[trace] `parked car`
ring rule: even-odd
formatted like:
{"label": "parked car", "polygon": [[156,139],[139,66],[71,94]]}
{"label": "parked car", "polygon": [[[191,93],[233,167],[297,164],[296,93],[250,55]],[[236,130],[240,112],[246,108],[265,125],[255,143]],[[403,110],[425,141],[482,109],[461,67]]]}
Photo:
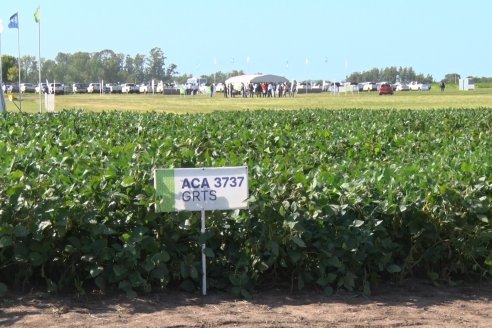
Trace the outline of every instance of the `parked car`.
{"label": "parked car", "polygon": [[396,82],[394,85],[394,89],[397,91],[409,91],[410,89],[408,85],[406,83],[402,82]]}
{"label": "parked car", "polygon": [[391,95],[393,94],[393,90],[392,86],[388,83],[383,83],[385,84],[381,84],[379,88],[379,95]]}
{"label": "parked car", "polygon": [[63,84],[59,83],[50,83],[49,85],[48,92],[51,94],[59,94],[63,95],[65,93],[65,89]]}
{"label": "parked car", "polygon": [[88,83],[74,83],[72,89],[73,93],[87,93],[87,89],[89,85]]}
{"label": "parked car", "polygon": [[35,85],[31,83],[22,83],[20,89],[22,94],[23,93],[34,93],[36,85]]}
{"label": "parked car", "polygon": [[132,83],[125,83],[121,85],[122,87],[122,92],[125,93],[139,93],[139,88],[136,84]]}
{"label": "parked car", "polygon": [[420,83],[416,81],[413,81],[409,83],[409,86],[410,90],[415,91],[428,91],[431,89],[431,85],[426,83]]}
{"label": "parked car", "polygon": [[224,92],[224,84],[220,82],[218,83],[216,83],[215,88],[215,92]]}
{"label": "parked car", "polygon": [[100,83],[89,83],[88,87],[87,88],[87,93],[100,93],[101,91],[101,87]]}
{"label": "parked car", "polygon": [[143,83],[139,85],[139,92],[141,93],[145,93],[152,92],[152,84],[148,83]]}
{"label": "parked car", "polygon": [[9,85],[5,85],[5,89],[6,93],[18,93],[19,91],[19,85],[17,84],[7,84]]}
{"label": "parked car", "polygon": [[377,91],[377,84],[373,82],[367,82],[365,83],[364,84],[362,90],[365,91]]}
{"label": "parked car", "polygon": [[118,84],[114,83],[108,83],[105,85],[105,89],[106,89],[108,93],[122,93],[122,86]]}
{"label": "parked car", "polygon": [[48,91],[48,87],[46,83],[41,83],[41,90],[40,92],[40,87],[38,84],[35,88],[35,93],[47,93]]}

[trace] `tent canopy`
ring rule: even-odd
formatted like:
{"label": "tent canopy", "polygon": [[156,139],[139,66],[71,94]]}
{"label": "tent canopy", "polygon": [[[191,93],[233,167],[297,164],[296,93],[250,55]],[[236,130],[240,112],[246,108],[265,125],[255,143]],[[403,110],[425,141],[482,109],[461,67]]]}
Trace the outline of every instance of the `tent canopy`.
{"label": "tent canopy", "polygon": [[250,82],[253,83],[264,83],[262,82],[269,83],[286,83],[290,81],[286,78],[282,76],[268,74],[266,75],[260,75],[253,78]]}
{"label": "tent canopy", "polygon": [[239,84],[243,83],[246,85],[250,83],[264,83],[262,82],[269,83],[285,83],[289,81],[287,78],[281,76],[275,75],[268,74],[264,75],[243,75],[232,77],[226,80],[225,82],[226,84],[230,84],[232,83],[236,88],[236,85],[241,85]]}
{"label": "tent canopy", "polygon": [[228,78],[225,82],[227,85],[232,83],[234,86],[239,85],[242,83],[243,83],[246,85],[250,83],[253,78],[260,76],[261,75],[239,75],[241,76],[236,76]]}

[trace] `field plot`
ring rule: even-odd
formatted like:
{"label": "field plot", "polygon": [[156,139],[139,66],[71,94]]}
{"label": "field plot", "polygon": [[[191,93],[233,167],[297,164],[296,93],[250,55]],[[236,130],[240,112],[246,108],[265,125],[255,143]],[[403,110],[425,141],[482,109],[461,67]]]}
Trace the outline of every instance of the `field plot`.
{"label": "field plot", "polygon": [[[101,107],[62,111],[53,115],[3,114],[0,122],[0,294],[9,297],[2,305],[0,324],[38,324],[119,326],[131,322],[133,326],[166,326],[143,315],[154,313],[171,326],[208,326],[277,327],[322,326],[339,321],[322,313],[319,306],[346,292],[377,299],[380,286],[416,279],[426,279],[417,295],[411,293],[396,303],[382,300],[390,308],[372,317],[379,304],[367,303],[369,311],[344,325],[368,325],[375,320],[382,325],[438,324],[431,316],[407,309],[407,305],[429,309],[451,324],[483,326],[490,320],[490,279],[492,275],[492,109],[486,107],[490,94],[436,94],[428,93],[386,97],[364,94],[356,101],[365,100],[359,107],[335,109],[347,99],[355,99],[359,95],[258,99],[158,98],[163,113],[175,105],[160,99],[198,106],[196,110],[213,114],[182,114],[155,113],[153,108],[134,109],[146,97],[113,98],[114,109],[124,105],[115,99],[125,99],[130,105],[119,111]],[[250,209],[231,212],[211,212],[207,219],[208,234],[200,238],[199,215],[187,213],[154,213],[153,168],[233,166],[247,165],[250,173]],[[16,297],[15,291],[34,288],[53,294],[67,291],[80,295],[121,292],[132,298],[159,294],[157,301],[144,301],[145,305],[120,301],[101,310],[96,307],[51,303],[52,312],[60,321],[43,318],[46,303]],[[187,309],[171,291],[183,290],[194,296],[200,289],[200,243],[206,240],[210,292],[216,295],[214,309],[221,314],[202,319],[186,316]],[[237,109],[259,109],[265,99],[272,108],[272,101],[284,105],[294,100],[302,110],[258,110],[226,111],[225,103],[248,105]],[[452,291],[470,296],[464,304],[458,295],[431,289],[442,298],[427,299],[428,285],[465,285]],[[312,291],[309,303],[298,300],[289,307],[290,292],[301,293]],[[357,311],[348,299],[339,316]],[[396,105],[412,101],[420,104],[409,111]],[[252,304],[220,294],[246,299],[271,300]],[[467,288],[468,281],[485,281],[482,287]],[[284,296],[260,293],[273,287]],[[187,308],[204,316],[203,305]],[[236,316],[241,312],[250,313],[249,320]],[[410,322],[396,319],[408,314]],[[199,104],[211,100],[209,105],[199,108]],[[389,322],[385,313],[396,317]],[[83,99],[101,104],[92,97]],[[169,319],[170,312],[180,316]]]}
{"label": "field plot", "polygon": [[[219,93],[213,98],[204,95],[194,96],[173,96],[133,94],[129,95],[66,95],[56,97],[56,106],[57,110],[68,109],[82,109],[88,111],[109,111],[113,110],[142,112],[147,111],[181,113],[207,113],[217,111],[269,109],[283,109],[294,110],[303,108],[346,109],[356,108],[367,109],[434,109],[457,108],[474,108],[489,107],[492,102],[492,89],[478,89],[474,91],[466,92],[451,89],[443,93],[436,90],[425,92],[397,92],[392,96],[380,96],[375,92],[364,92],[352,94],[342,94],[334,95],[329,93],[315,94],[300,94],[293,98],[286,97],[282,98],[225,98]],[[29,95],[24,97],[23,110],[29,112],[35,112],[39,110],[38,99],[37,95]],[[17,112],[16,108],[11,104],[7,103],[9,112]]]}

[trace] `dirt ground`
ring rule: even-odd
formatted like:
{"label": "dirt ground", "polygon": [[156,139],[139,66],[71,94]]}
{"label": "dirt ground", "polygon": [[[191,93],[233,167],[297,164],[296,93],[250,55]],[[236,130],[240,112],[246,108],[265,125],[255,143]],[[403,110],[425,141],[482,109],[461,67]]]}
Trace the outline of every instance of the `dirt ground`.
{"label": "dirt ground", "polygon": [[0,301],[0,326],[25,327],[253,327],[409,327],[417,326],[426,327],[492,327],[492,283],[467,284],[459,287],[437,287],[421,282],[407,282],[401,285],[381,286],[374,289],[372,297],[364,297],[355,293],[339,292],[332,296],[327,296],[314,292],[287,292],[276,289],[254,293],[251,300],[237,299],[227,294],[212,292],[205,296],[180,292],[156,293],[130,300],[122,296],[87,296],[76,298],[68,296],[44,297],[40,294],[16,295],[9,295]]}

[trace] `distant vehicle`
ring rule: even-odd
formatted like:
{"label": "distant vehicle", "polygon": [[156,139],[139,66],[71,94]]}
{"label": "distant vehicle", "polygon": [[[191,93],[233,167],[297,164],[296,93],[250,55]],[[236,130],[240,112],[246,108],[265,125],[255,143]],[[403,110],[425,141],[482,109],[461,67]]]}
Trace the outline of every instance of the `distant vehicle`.
{"label": "distant vehicle", "polygon": [[408,85],[406,83],[402,82],[396,82],[394,85],[394,89],[397,91],[409,91],[410,89]]}
{"label": "distant vehicle", "polygon": [[186,83],[191,85],[195,85],[199,87],[200,86],[205,86],[207,84],[207,80],[206,78],[202,78],[192,77],[193,78],[189,78]]}
{"label": "distant vehicle", "polygon": [[224,84],[220,82],[216,84],[215,87],[215,92],[224,92]]}
{"label": "distant vehicle", "polygon": [[20,89],[22,94],[23,93],[34,93],[36,85],[35,85],[31,83],[22,83]]}
{"label": "distant vehicle", "polygon": [[101,91],[101,84],[99,83],[89,83],[88,87],[87,88],[87,93],[100,93]]}
{"label": "distant vehicle", "polygon": [[73,94],[74,93],[87,93],[87,89],[89,85],[89,83],[74,83],[72,87]]}
{"label": "distant vehicle", "polygon": [[136,84],[132,83],[125,83],[121,85],[122,89],[122,93],[139,93],[139,88]]}
{"label": "distant vehicle", "polygon": [[413,81],[409,83],[409,86],[410,90],[415,91],[428,91],[431,89],[431,85],[426,83],[421,83],[414,81]]}
{"label": "distant vehicle", "polygon": [[6,92],[9,93],[18,93],[19,91],[19,85],[17,84],[7,84],[9,85],[5,85]]}
{"label": "distant vehicle", "polygon": [[363,86],[362,90],[365,91],[377,91],[377,84],[374,82],[366,82]]}
{"label": "distant vehicle", "polygon": [[50,83],[49,85],[48,92],[51,94],[59,94],[63,95],[65,91],[64,85],[60,83]]}
{"label": "distant vehicle", "polygon": [[122,86],[118,84],[112,83],[109,83],[105,84],[105,89],[107,89],[107,92],[110,93],[122,93]]}
{"label": "distant vehicle", "polygon": [[46,83],[42,83],[41,86],[41,90],[40,92],[40,87],[38,84],[35,88],[35,92],[38,93],[47,93],[48,91],[48,87]]}
{"label": "distant vehicle", "polygon": [[379,88],[379,95],[391,95],[393,94],[393,90],[392,86],[388,83],[383,83],[385,84],[381,84]]}

